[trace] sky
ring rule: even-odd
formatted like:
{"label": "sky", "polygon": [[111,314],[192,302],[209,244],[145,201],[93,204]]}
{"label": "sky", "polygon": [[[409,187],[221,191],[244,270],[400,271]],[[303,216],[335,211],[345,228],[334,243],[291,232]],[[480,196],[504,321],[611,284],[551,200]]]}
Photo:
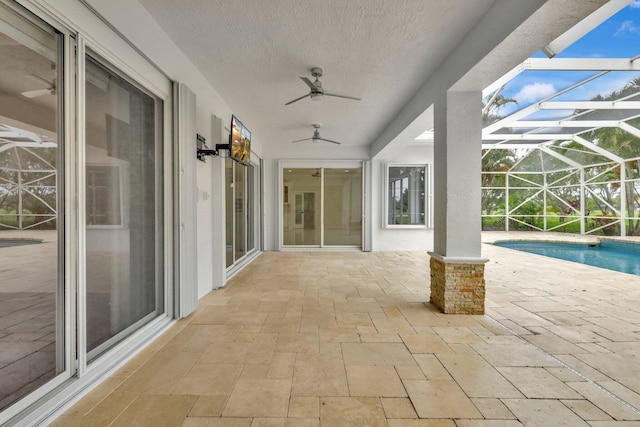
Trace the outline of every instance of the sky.
{"label": "sky", "polygon": [[[640,56],[640,0],[634,1],[556,56],[558,58],[632,58]],[[517,100],[519,104],[509,104],[501,110],[501,114],[507,115],[548,97],[561,90],[565,89],[578,82],[596,74],[595,72],[525,71],[512,80],[504,87],[503,96]],[[588,100],[598,94],[605,95],[622,88],[627,82],[636,77],[640,77],[640,72],[611,72],[560,96],[555,100],[571,101]],[[537,52],[533,57],[547,58],[542,52]]]}

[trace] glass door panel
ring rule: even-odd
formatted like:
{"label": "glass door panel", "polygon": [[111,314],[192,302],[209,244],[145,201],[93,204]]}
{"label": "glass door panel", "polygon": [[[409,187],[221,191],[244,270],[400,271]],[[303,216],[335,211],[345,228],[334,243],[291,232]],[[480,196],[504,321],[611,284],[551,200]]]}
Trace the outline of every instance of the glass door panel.
{"label": "glass door panel", "polygon": [[284,200],[283,211],[283,244],[294,246],[321,246],[320,210],[322,175],[321,169],[313,168],[302,168],[300,169],[284,169],[284,191],[287,196]]}
{"label": "glass door panel", "polygon": [[234,227],[234,216],[232,213],[234,210],[234,161],[230,158],[226,158],[225,161],[225,224],[225,263],[226,267],[233,265],[234,261]]}
{"label": "glass door panel", "polygon": [[103,352],[164,311],[163,243],[162,152],[161,118],[162,102],[133,85],[91,56],[86,57],[86,210],[86,265],[87,343],[88,359],[92,360]]}
{"label": "glass door panel", "polygon": [[247,167],[235,163],[234,195],[235,229],[235,260],[237,260],[246,254],[246,226],[247,221],[246,208],[246,191],[245,187],[246,183],[246,176]]}
{"label": "glass door panel", "polygon": [[48,26],[27,16],[21,17],[0,3],[0,87],[0,202],[0,412],[46,383],[65,370],[64,313],[64,287],[62,266],[64,257],[63,227],[59,218],[63,218],[62,136],[59,129],[61,121],[62,65],[61,36]]}
{"label": "glass door panel", "polygon": [[361,246],[362,238],[362,169],[324,169],[324,245],[341,246]]}

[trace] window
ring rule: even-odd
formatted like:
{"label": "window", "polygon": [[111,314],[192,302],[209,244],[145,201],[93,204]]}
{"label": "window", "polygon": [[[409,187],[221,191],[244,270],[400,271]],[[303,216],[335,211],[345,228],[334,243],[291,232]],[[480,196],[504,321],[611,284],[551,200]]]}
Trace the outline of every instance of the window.
{"label": "window", "polygon": [[387,186],[386,203],[385,227],[426,227],[430,225],[428,208],[429,190],[428,180],[429,174],[429,169],[427,165],[388,165],[386,169],[386,182]]}

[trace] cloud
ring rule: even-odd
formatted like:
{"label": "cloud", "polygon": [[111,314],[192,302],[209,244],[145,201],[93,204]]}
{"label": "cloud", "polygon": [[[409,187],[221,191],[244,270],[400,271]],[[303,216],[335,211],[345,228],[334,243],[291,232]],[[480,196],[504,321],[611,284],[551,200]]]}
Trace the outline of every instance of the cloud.
{"label": "cloud", "polygon": [[634,0],[629,6],[632,8],[640,8],[640,0]]}
{"label": "cloud", "polygon": [[639,27],[631,20],[625,20],[614,34],[614,36],[618,36],[627,33],[635,34],[640,33],[640,27]]}
{"label": "cloud", "polygon": [[549,96],[557,92],[553,84],[549,83],[535,82],[535,83],[526,85],[521,88],[513,97],[518,101],[519,104],[528,104],[536,102]]}

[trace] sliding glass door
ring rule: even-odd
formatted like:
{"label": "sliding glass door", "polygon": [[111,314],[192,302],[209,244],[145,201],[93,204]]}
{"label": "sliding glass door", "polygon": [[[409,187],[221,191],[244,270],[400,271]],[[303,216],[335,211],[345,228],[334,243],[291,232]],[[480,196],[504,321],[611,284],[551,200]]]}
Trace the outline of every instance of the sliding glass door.
{"label": "sliding glass door", "polygon": [[314,247],[337,246],[351,246],[360,247],[362,243],[362,208],[363,204],[362,193],[362,166],[349,165],[352,167],[335,168],[283,167],[282,172],[282,246]]}
{"label": "sliding glass door", "polygon": [[226,218],[225,222],[226,234],[226,253],[225,257],[226,267],[232,267],[251,253],[258,249],[260,226],[258,214],[259,208],[258,196],[259,192],[259,167],[256,163],[244,166],[228,158],[225,161],[225,204]]}
{"label": "sliding glass door", "polygon": [[62,131],[62,77],[63,37],[51,27],[35,18],[0,3],[0,151],[0,412],[40,387],[49,383],[69,367],[65,355],[65,314],[68,308],[65,304],[64,261],[64,217],[63,180],[58,179],[63,170]]}
{"label": "sliding glass door", "polygon": [[86,343],[89,361],[98,356],[142,325],[162,313],[164,309],[163,243],[164,239],[163,194],[162,165],[162,101],[134,84],[113,70],[96,55],[90,54],[86,56],[86,143],[85,147],[86,262]]}

